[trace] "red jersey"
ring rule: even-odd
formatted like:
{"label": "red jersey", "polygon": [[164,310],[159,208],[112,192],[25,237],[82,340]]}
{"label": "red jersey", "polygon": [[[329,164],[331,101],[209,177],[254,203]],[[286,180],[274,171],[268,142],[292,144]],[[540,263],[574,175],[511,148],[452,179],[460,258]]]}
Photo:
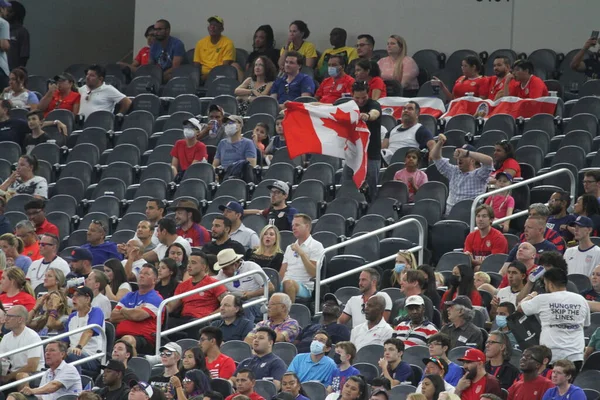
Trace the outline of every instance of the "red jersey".
{"label": "red jersey", "polygon": [[548,379],[538,375],[533,381],[523,381],[523,380],[515,382],[508,390],[508,400],[541,400],[545,392],[549,389],[554,387],[553,383]]}
{"label": "red jersey", "polygon": [[71,91],[66,97],[62,98],[60,93],[57,89],[53,94],[52,98],[45,113],[44,112],[44,117],[54,109],[65,109],[73,112],[74,105],[80,103],[81,95],[77,92]]}
{"label": "red jersey", "polygon": [[501,232],[496,229],[491,228],[488,234],[482,238],[480,233],[478,230],[470,233],[467,237],[464,244],[464,251],[470,252],[477,261],[483,261],[484,258],[492,254],[508,254],[508,245],[507,240]]}
{"label": "red jersey", "polygon": [[467,78],[464,76],[462,76],[456,80],[456,81],[452,92],[455,98],[458,98],[466,96],[466,93],[473,92],[475,97],[487,98],[489,90],[488,89],[488,81],[487,77],[480,76],[473,78]]}
{"label": "red jersey", "polygon": [[192,247],[201,247],[207,243],[211,243],[211,238],[210,234],[206,228],[194,222],[188,230],[184,230],[178,226],[177,230],[177,234],[188,241]]}
{"label": "red jersey", "polygon": [[150,49],[148,46],[141,48],[140,50],[136,56],[135,59],[140,65],[145,65],[149,63]]}
{"label": "red jersey", "polygon": [[507,169],[511,169],[515,171],[516,171],[513,177],[513,178],[517,177],[521,177],[521,168],[517,160],[516,160],[512,158],[508,158],[503,161],[503,162],[500,168],[493,172],[493,174],[495,177],[498,173],[503,172]]}
{"label": "red jersey", "polygon": [[[265,400],[264,398],[255,392],[253,392],[246,396],[248,397],[252,400]],[[232,400],[237,396],[240,394],[238,393],[234,393],[226,398],[225,400]]]}
{"label": "red jersey", "polygon": [[55,225],[51,223],[50,223],[46,218],[43,223],[39,226],[36,229],[36,233],[38,236],[47,233],[56,235],[58,238],[60,242],[61,238],[58,229]]}
{"label": "red jersey", "polygon": [[36,240],[32,245],[24,247],[23,252],[20,254],[28,257],[33,261],[40,259],[42,257],[39,252],[39,244]]}
{"label": "red jersey", "polygon": [[352,93],[352,86],[355,81],[350,75],[344,74],[343,76],[336,79],[329,77],[323,80],[316,92],[315,96],[320,102],[332,104],[332,103],[341,98],[344,93]]}
{"label": "red jersey", "polygon": [[533,74],[525,85],[519,84],[515,85],[514,87],[510,86],[509,89],[510,96],[518,97],[524,99],[533,99],[548,96],[548,90],[546,85],[543,80]]}
{"label": "red jersey", "polygon": [[381,91],[380,96],[378,97],[382,98],[387,96],[387,88],[384,81],[379,77],[373,77],[369,82],[369,90],[368,94],[369,98],[372,98],[372,94],[373,90],[377,89]]}
{"label": "red jersey", "polygon": [[177,141],[171,151],[170,155],[178,159],[179,163],[179,170],[184,171],[195,161],[201,161],[208,158],[206,147],[204,143],[198,141],[194,146],[188,148],[186,141],[182,139]]}
{"label": "red jersey", "polygon": [[[495,100],[497,94],[503,92],[505,85],[506,77],[499,80],[497,76],[493,76],[488,78],[488,83],[489,89],[487,98],[491,100]],[[512,80],[509,84],[509,93],[512,88],[518,85],[516,81]]]}
{"label": "red jersey", "polygon": [[488,376],[486,375],[480,379],[476,382],[472,383],[468,388],[461,393],[461,400],[479,400],[481,395],[485,393],[486,386],[488,378]]}
{"label": "red jersey", "polygon": [[234,373],[236,369],[235,361],[231,358],[221,353],[213,362],[209,362],[208,357],[205,358],[206,366],[210,373],[212,378],[216,378],[229,379]]}
{"label": "red jersey", "polygon": [[5,293],[0,294],[0,301],[4,307],[7,312],[11,307],[15,306],[20,305],[24,306],[27,310],[27,311],[31,311],[35,305],[36,301],[34,297],[29,294],[25,292],[21,291],[14,296],[10,297]]}
{"label": "red jersey", "polygon": [[[183,304],[181,315],[187,317],[202,318],[212,313],[218,309],[220,305],[219,300],[219,296],[226,293],[227,291],[224,285],[220,285],[211,289],[189,296],[181,300]],[[206,275],[201,281],[194,284],[190,278],[180,283],[175,290],[175,295],[190,291],[219,281],[213,277]]]}

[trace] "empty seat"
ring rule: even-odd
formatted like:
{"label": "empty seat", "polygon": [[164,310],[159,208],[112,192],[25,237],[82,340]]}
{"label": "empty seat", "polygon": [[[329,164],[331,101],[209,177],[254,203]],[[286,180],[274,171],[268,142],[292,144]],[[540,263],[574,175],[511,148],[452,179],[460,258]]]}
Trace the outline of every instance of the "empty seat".
{"label": "empty seat", "polygon": [[319,218],[320,212],[320,207],[318,203],[312,198],[308,197],[295,197],[293,201],[290,204],[290,206],[298,210],[299,213],[305,214],[309,216],[313,219]]}
{"label": "empty seat", "polygon": [[181,94],[174,98],[171,102],[168,110],[168,114],[173,114],[177,112],[188,112],[194,115],[198,115],[201,114],[201,106],[200,99],[196,95],[192,94]]}
{"label": "empty seat", "polygon": [[220,95],[227,95],[234,96],[234,91],[239,85],[239,81],[236,79],[225,77],[221,77],[208,83],[206,95],[208,97],[216,97]]}
{"label": "empty seat", "polygon": [[586,166],[586,153],[582,148],[577,146],[570,145],[565,147],[561,147],[556,153],[552,159],[551,166],[560,163],[568,163],[573,164],[576,168],[581,169]]}
{"label": "empty seat", "polygon": [[189,120],[190,118],[194,118],[194,114],[186,111],[177,111],[169,116],[169,117],[163,126],[163,131],[166,131],[170,129],[182,129],[183,125],[183,122]]}
{"label": "empty seat", "polygon": [[107,132],[104,128],[100,127],[88,127],[83,130],[77,137],[77,145],[82,144],[94,144],[98,149],[100,153],[104,152],[108,146],[108,137]]}
{"label": "empty seat", "polygon": [[127,187],[133,183],[134,175],[134,165],[126,162],[114,162],[107,165],[105,169],[103,170],[101,179],[110,178],[115,178],[121,180]]}
{"label": "empty seat", "polygon": [[518,149],[524,146],[531,146],[538,147],[542,152],[543,157],[548,153],[550,146],[550,137],[547,132],[540,130],[531,130],[524,133],[519,140],[516,147]]}
{"label": "empty seat", "polygon": [[120,179],[116,178],[105,178],[100,180],[96,187],[93,190],[92,194],[91,199],[95,199],[101,196],[106,195],[112,195],[122,200],[125,196],[126,187],[124,182]]}
{"label": "empty seat", "polygon": [[85,188],[82,181],[77,178],[71,177],[61,177],[56,183],[54,187],[54,194],[65,194],[73,196],[78,203],[84,198]]}
{"label": "empty seat", "polygon": [[438,200],[432,199],[422,199],[417,201],[416,201],[414,206],[412,210],[412,214],[420,215],[426,219],[430,227],[442,219],[442,213],[441,211],[442,207]]}
{"label": "empty seat", "polygon": [[547,132],[551,139],[555,134],[555,125],[554,116],[550,114],[537,114],[525,121],[523,128],[523,132],[526,132],[530,130],[541,130]]}
{"label": "empty seat", "polygon": [[140,76],[133,79],[127,86],[125,93],[128,97],[136,97],[143,94],[151,94],[155,95],[158,93],[160,86],[160,81],[150,76]]}
{"label": "empty seat", "polygon": [[269,179],[280,180],[292,184],[295,182],[295,177],[297,172],[294,166],[290,164],[286,163],[276,163],[270,165],[270,166],[264,175],[262,179]]}
{"label": "empty seat", "polygon": [[239,179],[228,179],[221,184],[218,188],[214,196],[215,198],[223,196],[230,196],[236,199],[236,201],[243,201],[247,200],[248,196],[248,188],[246,182]]}
{"label": "empty seat", "polygon": [[561,148],[569,146],[574,146],[579,147],[583,150],[585,154],[591,152],[592,148],[592,142],[593,138],[590,132],[583,130],[574,130],[567,133],[560,143]]}
{"label": "empty seat", "polygon": [[331,232],[338,236],[345,236],[347,232],[346,231],[346,220],[342,215],[332,213],[321,216],[313,227],[313,234],[321,232]]}
{"label": "empty seat", "polygon": [[130,115],[138,111],[146,111],[150,113],[154,117],[159,117],[161,105],[159,97],[154,94],[145,92],[136,95],[132,102],[131,109],[133,111]]}
{"label": "empty seat", "polygon": [[593,96],[585,96],[587,97],[582,97],[578,99],[573,108],[570,115],[573,116],[583,113],[595,115],[597,116],[600,115],[600,98]]}
{"label": "empty seat", "polygon": [[211,164],[205,163],[196,163],[191,165],[190,165],[183,175],[182,181],[189,179],[199,179],[205,182],[207,185],[215,181],[215,174],[214,169]]}
{"label": "empty seat", "polygon": [[321,202],[325,201],[325,187],[322,181],[316,180],[303,180],[293,192],[293,198],[305,196],[309,197],[313,199],[317,202]]}
{"label": "empty seat", "polygon": [[463,248],[465,240],[470,231],[468,224],[462,221],[448,220],[440,221],[433,225],[431,233],[431,243],[433,251],[433,255],[434,259],[439,259],[444,254],[450,252],[458,248]]}
{"label": "empty seat", "polygon": [[433,74],[441,69],[444,61],[445,61],[445,54],[439,52],[435,50],[429,49],[423,49],[418,51],[412,56],[414,60],[420,68],[423,68]]}
{"label": "empty seat", "polygon": [[129,230],[136,231],[138,225],[140,221],[146,220],[145,214],[141,213],[135,213],[131,212],[124,215],[118,223],[115,232],[125,230]]}
{"label": "empty seat", "polygon": [[444,212],[448,195],[448,189],[446,185],[440,182],[430,181],[421,186],[415,195],[414,199],[416,203],[417,201],[424,199],[433,199],[438,201],[441,207],[442,214]]}
{"label": "empty seat", "polygon": [[461,130],[468,133],[475,134],[477,130],[477,123],[472,115],[464,114],[460,114],[450,118],[445,127],[445,131],[457,130]]}
{"label": "empty seat", "polygon": [[166,183],[170,183],[173,179],[173,171],[170,164],[166,163],[153,163],[148,165],[144,170],[143,168],[140,178],[140,182],[143,182],[148,179],[152,178],[156,178],[161,180]]}
{"label": "empty seat", "polygon": [[515,153],[515,157],[517,161],[521,162],[525,162],[532,166],[536,173],[543,167],[544,163],[544,155],[539,147],[534,146],[530,145],[526,145],[516,149]]}
{"label": "empty seat", "polygon": [[161,93],[162,97],[175,98],[181,95],[194,95],[195,97],[197,84],[192,78],[188,77],[172,77],[164,86]]}
{"label": "empty seat", "polygon": [[[374,214],[369,214],[371,215],[366,215],[360,218],[356,223],[353,230],[355,233],[364,232],[372,232],[379,229],[386,227],[386,222],[384,217],[380,215]],[[385,233],[384,233],[377,235],[381,239],[385,239]]]}
{"label": "empty seat", "polygon": [[114,128],[114,121],[115,117],[113,113],[108,111],[100,110],[90,113],[85,119],[84,124],[84,128],[96,127],[101,128],[107,131],[112,131]]}
{"label": "empty seat", "polygon": [[359,203],[354,199],[342,198],[338,197],[331,202],[327,204],[327,206],[325,214],[337,214],[342,216],[347,219],[351,218],[354,220],[358,219],[359,211]]}
{"label": "empty seat", "polygon": [[149,164],[155,162],[164,162],[171,163],[172,157],[170,154],[173,147],[173,145],[169,144],[164,145],[156,146],[149,155],[146,163]]}
{"label": "empty seat", "polygon": [[[335,180],[335,172],[334,167],[330,164],[322,162],[317,162],[315,163],[311,162],[311,163],[302,175],[302,180],[315,179],[321,180],[325,185],[330,185],[334,184]],[[271,169],[273,166],[271,164]]]}
{"label": "empty seat", "polygon": [[488,131],[495,130],[499,130],[505,133],[508,139],[512,138],[516,133],[516,124],[513,115],[505,114],[495,114],[488,119],[485,123],[482,130],[482,135]]}
{"label": "empty seat", "polygon": [[[379,259],[380,247],[380,238],[376,236],[372,236],[370,237],[364,238],[360,241],[350,246],[344,247],[344,254],[349,255],[353,255],[361,257],[367,262],[371,262],[375,261]],[[372,231],[364,231],[362,232],[355,229],[354,233],[352,237],[354,238],[365,234]]]}
{"label": "empty seat", "polygon": [[136,166],[140,164],[140,149],[136,145],[130,144],[118,144],[108,155],[107,160],[107,164],[115,162],[123,162],[128,164],[132,166]]}
{"label": "empty seat", "polygon": [[[331,258],[327,263],[325,275],[328,278],[361,266],[366,264],[366,260],[362,257],[354,255],[344,254],[346,255],[337,255]],[[356,286],[360,273],[357,273],[340,279],[329,284],[330,291],[333,293],[340,288],[347,286]]]}
{"label": "empty seat", "polygon": [[124,144],[129,144],[133,145],[138,149],[138,153],[143,153],[147,150],[148,146],[148,133],[144,129],[140,128],[127,128],[118,136],[116,142],[116,146]]}
{"label": "empty seat", "polygon": [[276,100],[269,96],[261,96],[254,99],[250,104],[246,113],[246,115],[251,116],[258,113],[265,113],[270,115],[275,118],[279,112],[279,106]]}
{"label": "empty seat", "polygon": [[135,197],[140,196],[152,196],[159,199],[165,199],[167,192],[167,186],[166,182],[160,179],[154,178],[150,178],[143,181],[140,185],[135,192]]}
{"label": "empty seat", "polygon": [[33,148],[30,154],[36,156],[40,160],[44,160],[52,165],[59,164],[61,155],[61,150],[56,144],[52,143],[40,143]]}

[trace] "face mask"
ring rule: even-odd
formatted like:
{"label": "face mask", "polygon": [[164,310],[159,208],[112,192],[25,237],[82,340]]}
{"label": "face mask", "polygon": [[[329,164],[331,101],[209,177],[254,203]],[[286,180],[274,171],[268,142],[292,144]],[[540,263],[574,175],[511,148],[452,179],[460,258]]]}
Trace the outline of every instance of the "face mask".
{"label": "face mask", "polygon": [[402,263],[396,263],[394,269],[395,273],[400,273],[405,269],[406,265]]}
{"label": "face mask", "polygon": [[449,278],[448,282],[449,280],[448,284],[451,286],[459,286],[460,284],[460,278],[457,276],[453,275]]}
{"label": "face mask", "polygon": [[235,124],[227,124],[224,129],[225,133],[229,138],[237,133],[237,125]]}
{"label": "face mask", "polygon": [[337,67],[328,67],[328,75],[331,77],[337,77],[338,75],[338,71]]}
{"label": "face mask", "polygon": [[184,135],[186,139],[190,139],[194,137],[195,136],[195,132],[193,129],[189,128],[184,128],[183,131]]}
{"label": "face mask", "polygon": [[323,354],[324,350],[324,344],[318,341],[314,340],[311,342],[310,349],[311,354],[316,355],[318,355]]}
{"label": "face mask", "polygon": [[503,328],[507,326],[507,316],[497,315],[496,314],[495,321],[496,323],[499,328]]}
{"label": "face mask", "polygon": [[333,359],[336,364],[336,365],[340,365],[342,363],[341,356],[337,353],[336,352],[333,358]]}

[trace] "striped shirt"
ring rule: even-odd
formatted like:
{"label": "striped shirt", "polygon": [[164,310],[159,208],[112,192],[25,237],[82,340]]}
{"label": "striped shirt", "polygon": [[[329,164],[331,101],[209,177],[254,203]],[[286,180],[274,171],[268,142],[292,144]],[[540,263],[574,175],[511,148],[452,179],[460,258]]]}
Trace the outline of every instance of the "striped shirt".
{"label": "striped shirt", "polygon": [[396,333],[396,337],[404,341],[405,347],[419,346],[427,346],[427,342],[429,337],[439,332],[437,328],[431,321],[426,320],[419,326],[414,329],[411,325],[411,320],[401,321],[395,329]]}

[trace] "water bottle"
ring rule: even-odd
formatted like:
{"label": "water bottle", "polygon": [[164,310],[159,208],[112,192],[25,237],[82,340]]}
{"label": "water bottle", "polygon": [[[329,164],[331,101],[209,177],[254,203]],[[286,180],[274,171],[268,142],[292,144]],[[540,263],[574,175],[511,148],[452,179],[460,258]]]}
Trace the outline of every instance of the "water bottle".
{"label": "water bottle", "polygon": [[210,128],[209,135],[212,138],[216,137],[218,129],[218,121],[214,120],[210,120],[209,123]]}

